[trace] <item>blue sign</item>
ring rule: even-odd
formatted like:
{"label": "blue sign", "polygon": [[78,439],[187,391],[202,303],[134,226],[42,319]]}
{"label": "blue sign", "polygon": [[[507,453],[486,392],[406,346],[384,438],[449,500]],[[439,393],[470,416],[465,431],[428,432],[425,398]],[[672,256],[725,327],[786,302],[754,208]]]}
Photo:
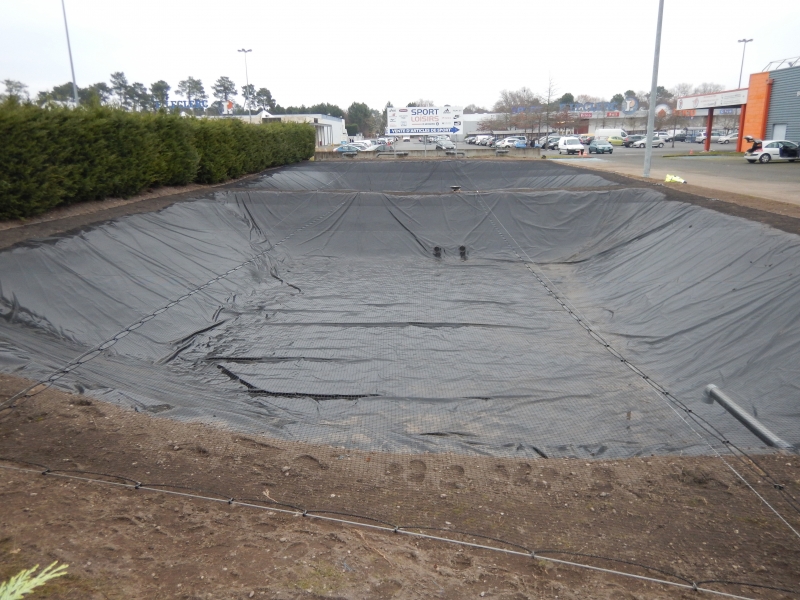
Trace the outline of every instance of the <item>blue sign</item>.
{"label": "blue sign", "polygon": [[[207,108],[208,104],[207,100],[192,100],[190,101],[169,101],[163,106],[171,108],[179,107],[184,108]],[[162,107],[162,103],[155,101],[153,106],[157,109]]]}
{"label": "blue sign", "polygon": [[389,128],[387,133],[394,134],[406,134],[404,133],[415,134],[440,133],[457,133],[459,129],[455,127],[448,128],[444,127],[438,128]]}
{"label": "blue sign", "polygon": [[559,111],[580,112],[597,112],[614,111],[618,110],[617,103],[613,102],[589,102],[583,103],[559,104]]}
{"label": "blue sign", "polygon": [[622,108],[622,112],[627,115],[635,113],[639,108],[639,100],[634,97],[625,97]]}

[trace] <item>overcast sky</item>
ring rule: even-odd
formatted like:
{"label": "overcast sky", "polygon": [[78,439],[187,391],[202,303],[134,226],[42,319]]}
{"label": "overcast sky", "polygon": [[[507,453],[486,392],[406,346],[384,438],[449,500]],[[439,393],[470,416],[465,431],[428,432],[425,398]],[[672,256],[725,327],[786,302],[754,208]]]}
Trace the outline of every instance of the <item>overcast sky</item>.
{"label": "overcast sky", "polygon": [[[248,47],[249,80],[258,88],[267,87],[282,106],[328,102],[347,108],[354,100],[382,109],[387,100],[398,106],[422,97],[440,104],[492,106],[501,90],[525,87],[543,93],[551,76],[560,92],[583,93],[606,98],[628,89],[643,90],[650,88],[658,0],[604,2],[523,0],[447,2],[440,0],[382,2],[378,0],[247,2],[233,0],[209,2],[65,0],[78,86],[109,80],[111,71],[124,71],[130,82],[152,83],[163,78],[174,88],[189,75],[202,79],[207,91],[221,74],[230,77],[240,86],[245,83],[244,57],[235,50]],[[800,55],[800,0],[666,0],[658,84],[717,82],[730,89],[737,86],[742,50],[738,38],[753,38],[745,57],[743,87],[749,73],[761,71],[771,60]],[[71,79],[60,0],[0,0],[0,79],[20,80],[28,85],[32,94]]]}

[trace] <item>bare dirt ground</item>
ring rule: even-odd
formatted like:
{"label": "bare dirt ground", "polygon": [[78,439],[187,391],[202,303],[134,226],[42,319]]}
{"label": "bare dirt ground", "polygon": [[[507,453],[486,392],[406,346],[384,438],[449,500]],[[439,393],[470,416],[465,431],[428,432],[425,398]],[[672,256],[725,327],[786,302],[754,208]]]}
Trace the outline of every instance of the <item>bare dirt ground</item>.
{"label": "bare dirt ground", "polygon": [[[50,388],[0,411],[0,579],[29,566],[59,561],[69,564],[69,575],[42,589],[41,598],[495,598],[519,600],[527,598],[696,598],[696,592],[546,561],[393,533],[390,527],[519,551],[536,550],[539,555],[673,581],[736,581],[800,590],[800,544],[797,537],[717,458],[671,457],[587,462],[567,459],[529,461],[448,455],[399,455],[364,452],[247,436],[197,423],[180,423]],[[769,454],[756,459],[796,499],[800,494],[800,461],[796,455]],[[738,463],[758,492],[785,514],[792,528],[800,528],[800,514],[791,510],[766,478]],[[754,598],[792,598],[791,593],[720,583],[706,583],[701,586]],[[0,375],[0,403],[30,383]],[[389,528],[380,530],[300,516],[305,509],[311,515],[335,517]]]}

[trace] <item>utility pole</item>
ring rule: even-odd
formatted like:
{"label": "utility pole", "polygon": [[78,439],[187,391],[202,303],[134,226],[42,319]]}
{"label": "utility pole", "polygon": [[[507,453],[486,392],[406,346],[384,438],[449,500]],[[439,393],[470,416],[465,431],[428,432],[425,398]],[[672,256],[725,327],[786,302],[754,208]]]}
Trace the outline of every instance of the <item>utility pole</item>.
{"label": "utility pole", "polygon": [[742,61],[740,71],[739,83],[738,87],[741,88],[741,82],[743,71],[743,67],[745,55],[745,52],[747,43],[751,42],[754,40],[752,39],[741,39],[737,41],[740,43],[744,43],[743,50]]}
{"label": "utility pole", "polygon": [[62,0],[62,11],[64,20],[70,63],[72,77],[74,101],[77,108],[79,101],[73,62],[71,51],[71,47],[67,23],[66,13],[65,9],[64,0]]}
{"label": "utility pole", "polygon": [[252,123],[251,104],[249,97],[249,78],[247,66],[247,62],[246,57],[248,53],[252,51],[251,49],[240,49],[237,51],[244,54],[246,74],[246,86],[247,84],[246,91],[247,89],[246,99],[248,106],[249,123]]}
{"label": "utility pole", "polygon": [[652,149],[654,132],[655,110],[657,102],[657,87],[661,37],[663,14],[664,0],[659,0],[657,27],[654,60],[648,115],[647,134],[645,146],[645,152],[643,176],[649,179],[650,175],[652,156]]}

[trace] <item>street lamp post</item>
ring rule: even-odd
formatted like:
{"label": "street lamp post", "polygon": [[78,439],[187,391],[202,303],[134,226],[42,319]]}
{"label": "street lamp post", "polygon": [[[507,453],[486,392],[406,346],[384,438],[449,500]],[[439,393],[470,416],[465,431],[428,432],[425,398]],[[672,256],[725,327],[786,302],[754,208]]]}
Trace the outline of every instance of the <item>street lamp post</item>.
{"label": "street lamp post", "polygon": [[246,74],[246,86],[247,84],[246,91],[247,89],[246,97],[248,108],[249,122],[252,123],[251,105],[249,97],[249,80],[246,57],[248,53],[252,51],[251,49],[240,49],[237,51],[244,54]]}
{"label": "street lamp post", "polygon": [[649,178],[650,176],[654,130],[655,108],[657,103],[657,86],[659,62],[664,0],[659,0],[658,14],[654,60],[648,115],[643,177]]}
{"label": "street lamp post", "polygon": [[71,47],[67,23],[66,13],[65,9],[64,0],[62,0],[62,11],[64,20],[70,63],[72,77],[74,101],[77,108],[79,100],[78,97],[78,91],[75,77],[73,61],[71,51]]}
{"label": "street lamp post", "polygon": [[743,50],[742,61],[740,71],[739,83],[738,87],[741,88],[741,82],[743,71],[743,65],[745,56],[746,44],[753,41],[753,39],[741,39],[737,41],[740,43],[744,43]]}

